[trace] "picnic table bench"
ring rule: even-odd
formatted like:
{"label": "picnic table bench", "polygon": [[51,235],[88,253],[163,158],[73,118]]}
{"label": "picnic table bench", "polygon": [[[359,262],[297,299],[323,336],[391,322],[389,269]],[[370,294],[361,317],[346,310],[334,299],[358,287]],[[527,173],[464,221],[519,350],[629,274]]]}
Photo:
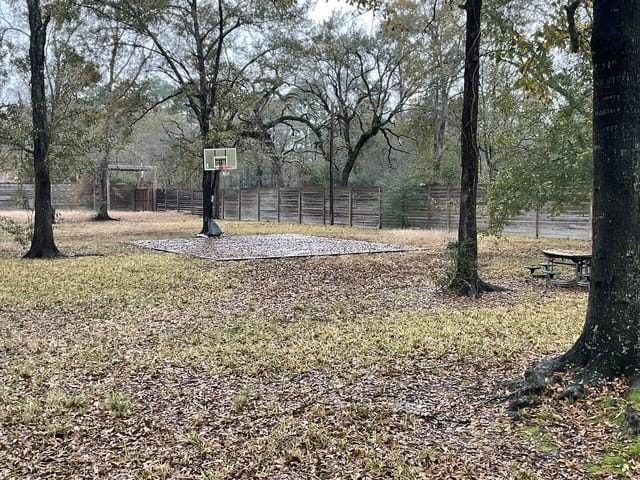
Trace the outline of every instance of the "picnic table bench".
{"label": "picnic table bench", "polygon": [[[545,278],[561,286],[588,286],[590,282],[591,253],[587,252],[560,250],[543,250],[542,252],[547,262],[527,267],[532,276]],[[557,280],[556,278],[560,272],[554,268],[558,265],[574,266],[575,278],[568,280]]]}

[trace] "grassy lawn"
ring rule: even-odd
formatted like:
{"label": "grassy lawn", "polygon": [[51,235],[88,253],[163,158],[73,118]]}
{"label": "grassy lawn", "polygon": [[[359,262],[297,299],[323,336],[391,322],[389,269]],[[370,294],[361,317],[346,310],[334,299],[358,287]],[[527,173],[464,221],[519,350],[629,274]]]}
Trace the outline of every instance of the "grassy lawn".
{"label": "grassy lawn", "polygon": [[0,236],[0,479],[35,478],[201,479],[452,478],[468,479],[634,478],[640,448],[625,436],[618,419],[624,410],[623,385],[606,385],[575,405],[550,398],[540,407],[512,418],[501,400],[501,381],[519,376],[535,360],[567,350],[580,332],[585,312],[587,292],[555,288],[528,279],[523,267],[538,260],[541,247],[589,248],[582,242],[487,237],[481,241],[482,271],[485,279],[510,287],[510,291],[473,300],[456,298],[441,292],[437,285],[444,272],[447,234],[424,231],[371,231],[341,228],[223,222],[226,234],[303,233],[420,246],[421,252],[259,261],[217,262],[139,249],[125,243],[130,240],[186,237],[198,231],[199,219],[186,215],[121,213],[119,222],[91,223],[86,214],[66,213],[56,231],[58,246],[66,253],[100,255],[45,261],[22,261],[20,247]]}

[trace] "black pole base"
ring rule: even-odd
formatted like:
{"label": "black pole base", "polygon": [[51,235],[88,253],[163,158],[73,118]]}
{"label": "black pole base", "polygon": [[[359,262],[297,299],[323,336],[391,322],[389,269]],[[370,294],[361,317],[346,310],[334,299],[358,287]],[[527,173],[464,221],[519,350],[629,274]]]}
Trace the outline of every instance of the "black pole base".
{"label": "black pole base", "polygon": [[208,230],[205,235],[210,238],[213,237],[219,237],[223,235],[223,232],[217,223],[212,219],[211,218],[208,222]]}

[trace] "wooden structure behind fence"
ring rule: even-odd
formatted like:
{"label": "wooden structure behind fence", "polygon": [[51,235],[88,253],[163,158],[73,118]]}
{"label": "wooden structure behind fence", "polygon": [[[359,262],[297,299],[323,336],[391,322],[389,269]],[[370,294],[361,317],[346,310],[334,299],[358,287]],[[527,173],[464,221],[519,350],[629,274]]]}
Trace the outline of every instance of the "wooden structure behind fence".
{"label": "wooden structure behind fence", "polygon": [[[269,222],[326,225],[331,224],[329,194],[327,190],[320,188],[257,188],[253,189],[225,189],[221,193],[220,217],[227,220],[244,220]],[[334,188],[334,225],[353,226],[367,228],[382,228],[382,189],[378,187],[354,188]],[[177,190],[159,190],[156,194],[158,211],[171,210],[187,212],[198,215],[202,215],[202,192],[194,190]]]}

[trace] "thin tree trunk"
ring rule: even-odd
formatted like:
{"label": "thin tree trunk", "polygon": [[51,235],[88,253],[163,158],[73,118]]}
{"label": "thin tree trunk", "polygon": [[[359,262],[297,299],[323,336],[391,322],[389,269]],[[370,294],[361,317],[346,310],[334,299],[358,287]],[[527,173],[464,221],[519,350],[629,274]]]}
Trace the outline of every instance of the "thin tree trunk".
{"label": "thin tree trunk", "polygon": [[112,220],[108,213],[108,207],[109,185],[108,179],[109,171],[108,167],[109,163],[109,152],[107,151],[103,153],[103,154],[98,167],[98,178],[99,194],[97,210],[95,220]]}
{"label": "thin tree trunk", "polygon": [[45,68],[46,58],[45,53],[47,28],[49,20],[48,16],[43,19],[39,0],[27,0],[30,30],[30,48],[29,52],[31,71],[31,96],[33,129],[35,188],[35,223],[31,246],[25,257],[30,258],[51,258],[57,256],[59,252],[54,241],[51,196],[51,186],[48,162],[49,134],[45,88]]}
{"label": "thin tree trunk", "polygon": [[640,199],[640,98],[640,3],[636,0],[595,1],[592,41],[594,72],[594,189],[593,220],[593,256],[591,274],[591,285],[586,322],[582,334],[574,346],[563,358],[563,362],[585,368],[586,377],[610,377],[622,374],[636,375],[640,374],[640,332],[638,326],[640,315]]}
{"label": "thin tree trunk", "polygon": [[455,254],[455,273],[451,287],[461,293],[475,296],[481,291],[477,265],[477,230],[476,209],[479,163],[479,149],[477,144],[479,91],[481,22],[480,20],[482,0],[467,0],[466,7],[466,49],[464,79],[461,145],[461,164],[462,168],[458,241]]}
{"label": "thin tree trunk", "polygon": [[330,225],[334,225],[335,218],[334,209],[334,115],[332,110],[330,114],[330,123],[329,150],[328,154],[329,158],[329,220]]}
{"label": "thin tree trunk", "polygon": [[438,95],[441,106],[436,124],[436,131],[434,141],[434,168],[435,174],[439,177],[441,172],[445,149],[446,132],[448,124],[449,108],[449,99],[448,82],[447,80]]}
{"label": "thin tree trunk", "polygon": [[441,172],[445,149],[445,144],[447,124],[448,123],[446,118],[442,118],[437,121],[437,126],[436,133],[434,141],[434,170],[435,174],[439,177]]}

